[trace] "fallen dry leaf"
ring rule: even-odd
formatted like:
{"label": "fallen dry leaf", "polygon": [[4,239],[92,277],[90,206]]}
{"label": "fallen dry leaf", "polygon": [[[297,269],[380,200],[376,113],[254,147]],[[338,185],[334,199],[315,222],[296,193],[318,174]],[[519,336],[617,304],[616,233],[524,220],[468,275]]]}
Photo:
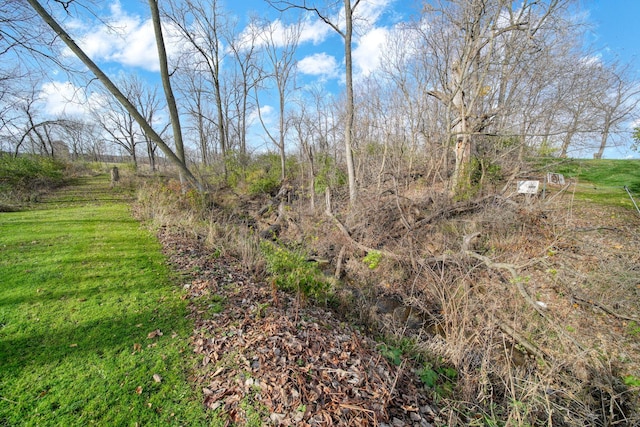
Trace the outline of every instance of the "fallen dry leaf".
{"label": "fallen dry leaf", "polygon": [[[311,306],[300,307],[294,296],[278,291],[278,304],[273,304],[273,290],[269,284],[253,282],[224,258],[212,259],[209,253],[196,242],[185,237],[168,234],[165,228],[159,236],[174,268],[199,274],[185,290],[195,328],[191,338],[193,352],[203,358],[194,375],[195,384],[201,390],[204,406],[212,411],[221,408],[240,426],[248,423],[240,406],[249,394],[272,414],[261,422],[285,425],[376,425],[394,420],[403,425],[415,425],[418,414],[425,421],[433,420],[437,410],[432,410],[419,382],[409,369],[401,369],[390,364],[376,349],[376,343],[361,333],[352,329],[330,312]],[[215,293],[226,300],[224,310],[214,315],[202,307],[201,299]],[[269,306],[261,316],[255,315],[256,307]]]}
{"label": "fallen dry leaf", "polygon": [[153,378],[156,383],[160,383],[162,381],[162,377],[161,376],[157,374],[153,374]]}
{"label": "fallen dry leaf", "polygon": [[152,339],[156,337],[164,335],[160,329],[156,329],[148,334],[147,337],[148,339]]}

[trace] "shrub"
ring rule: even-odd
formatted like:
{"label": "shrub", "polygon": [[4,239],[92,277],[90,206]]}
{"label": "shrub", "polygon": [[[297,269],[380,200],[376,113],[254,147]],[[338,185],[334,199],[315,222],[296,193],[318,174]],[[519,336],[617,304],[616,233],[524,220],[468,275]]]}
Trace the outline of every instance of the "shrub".
{"label": "shrub", "polygon": [[369,269],[374,270],[372,269],[378,268],[377,267],[382,259],[382,255],[380,251],[375,250],[369,251],[362,261],[366,264],[368,265]]}
{"label": "shrub", "polygon": [[307,257],[299,251],[287,249],[274,244],[273,242],[263,241],[260,245],[260,249],[266,260],[268,273],[271,275],[276,286],[281,289],[298,293],[298,295],[306,298],[310,297],[316,300],[327,299],[330,295],[330,285],[316,265],[307,261]]}
{"label": "shrub", "polygon": [[315,190],[316,194],[323,194],[327,187],[334,188],[345,186],[347,182],[347,174],[337,167],[333,158],[327,155],[321,155],[318,160],[319,166],[315,180]]}
{"label": "shrub", "polygon": [[247,188],[249,193],[253,195],[262,194],[276,194],[280,185],[280,180],[279,176],[274,176],[273,173],[267,172],[263,170],[255,170],[257,171],[252,171],[247,174]]}
{"label": "shrub", "polygon": [[258,156],[251,164],[247,172],[245,182],[249,193],[253,195],[260,194],[275,194],[278,190],[280,186],[281,169],[280,164],[280,159],[278,155],[274,153],[266,153]]}

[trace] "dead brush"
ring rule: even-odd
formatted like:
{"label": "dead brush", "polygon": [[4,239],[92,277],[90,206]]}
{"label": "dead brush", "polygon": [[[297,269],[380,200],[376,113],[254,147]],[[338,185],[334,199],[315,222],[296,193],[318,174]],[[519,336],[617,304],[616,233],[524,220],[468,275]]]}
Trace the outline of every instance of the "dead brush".
{"label": "dead brush", "polygon": [[175,222],[175,217],[181,214],[180,210],[177,205],[177,197],[173,192],[163,188],[162,184],[158,182],[143,182],[139,187],[137,193],[137,199],[134,207],[134,211],[138,218],[150,221],[157,226],[161,226]]}
{"label": "dead brush", "polygon": [[241,216],[232,208],[228,208],[219,202],[211,201],[206,194],[195,194],[191,192],[183,192],[180,184],[176,181],[163,182],[148,182],[142,185],[138,191],[138,198],[134,208],[138,217],[149,221],[156,227],[171,227],[196,238],[218,255],[230,255],[238,259],[247,271],[255,273],[259,276],[263,275],[264,265],[259,249],[259,240],[255,232],[242,221]]}
{"label": "dead brush", "polygon": [[221,255],[228,255],[237,259],[247,272],[252,273],[255,277],[259,279],[263,278],[266,271],[265,266],[264,258],[260,250],[260,238],[254,230],[238,224],[220,222],[217,218],[211,218],[207,223],[207,233],[206,244],[214,248],[219,251]]}
{"label": "dead brush", "polygon": [[451,396],[436,396],[447,415],[447,425],[490,425],[503,422],[507,425],[536,425],[548,421],[550,412],[545,409],[544,386],[537,378],[537,368],[534,360],[528,358],[525,350],[501,330],[500,324],[505,315],[505,306],[487,295],[493,291],[477,284],[483,273],[479,270],[469,269],[463,264],[452,263],[446,267],[442,266],[425,271],[422,275],[423,302],[420,308],[428,310],[434,306],[440,307],[440,322],[435,331],[438,335],[420,337],[418,346],[429,354],[454,366],[458,373],[455,391]]}
{"label": "dead brush", "polygon": [[[334,210],[332,214],[296,215],[290,211],[281,237],[304,245],[315,257],[330,260],[348,287],[358,290],[349,295],[364,299],[372,305],[383,290],[400,299],[390,319],[397,323],[385,330],[416,341],[416,347],[438,364],[454,367],[457,374],[451,393],[433,387],[432,392],[442,409],[443,425],[496,425],[605,426],[638,424],[638,389],[623,383],[622,378],[637,372],[637,332],[622,315],[638,312],[637,299],[628,297],[638,291],[637,255],[626,247],[630,232],[593,236],[603,230],[582,231],[567,227],[566,215],[557,206],[551,216],[542,203],[522,207],[503,198],[484,198],[481,202],[456,205],[453,209],[433,202],[419,207],[391,191],[382,195],[364,194],[368,208],[344,214]],[[167,221],[178,212],[183,218],[173,221],[200,234],[215,251],[236,256],[250,270],[260,275],[265,265],[259,249],[259,239],[241,209],[231,203],[218,203],[191,214],[164,193],[146,195],[157,202],[157,206],[141,201],[152,217]],[[621,253],[595,263],[600,245],[620,248]],[[363,261],[372,249],[382,257],[375,267]],[[362,301],[353,301],[353,306],[368,312]],[[572,205],[572,228],[578,214]],[[442,378],[440,371],[426,372]]]}

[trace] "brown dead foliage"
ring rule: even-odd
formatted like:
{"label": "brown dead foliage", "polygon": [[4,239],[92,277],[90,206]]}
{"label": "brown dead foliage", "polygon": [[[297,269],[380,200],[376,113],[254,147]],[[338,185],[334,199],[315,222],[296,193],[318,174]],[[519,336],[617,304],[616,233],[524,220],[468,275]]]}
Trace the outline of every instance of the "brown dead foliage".
{"label": "brown dead foliage", "polygon": [[[638,378],[640,349],[638,343],[640,235],[637,230],[640,223],[635,211],[576,202],[558,189],[548,190],[548,198],[527,198],[513,194],[480,197],[470,202],[444,203],[428,191],[391,190],[361,195],[362,209],[346,212],[335,209],[333,215],[342,221],[344,230],[323,215],[301,219],[301,228],[318,237],[308,246],[335,265],[338,249],[345,247],[344,282],[358,285],[361,309],[353,312],[374,314],[368,318],[387,334],[412,337],[427,354],[441,357],[459,372],[455,395],[439,401],[448,425],[467,425],[474,412],[515,425],[636,425],[640,419],[639,388],[625,386],[623,378]],[[375,270],[366,266],[364,245],[384,255]],[[283,229],[281,238],[295,241],[300,239],[296,228]],[[476,236],[467,247],[475,256],[464,250],[467,236]]]}
{"label": "brown dead foliage", "polygon": [[[191,280],[185,285],[195,326],[192,342],[193,351],[198,357],[199,365],[193,373],[193,380],[202,391],[203,403],[209,409],[223,411],[233,423],[244,424],[248,421],[247,403],[258,409],[263,424],[286,425],[326,425],[363,426],[368,425],[429,426],[435,414],[409,366],[394,367],[377,351],[375,343],[357,330],[340,321],[331,312],[315,307],[301,305],[293,296],[275,290],[267,284],[254,282],[229,258],[212,259],[208,251],[195,239],[174,234],[165,228],[160,231],[160,238],[173,266],[179,271],[189,273]],[[212,297],[223,304],[221,310],[212,310]]]}
{"label": "brown dead foliage", "polygon": [[[248,415],[241,402],[259,402],[264,409],[264,421],[277,424],[318,423],[341,425],[405,424],[468,425],[484,418],[488,424],[576,426],[637,425],[640,419],[640,390],[622,381],[639,377],[640,249],[640,220],[634,211],[575,202],[568,191],[549,193],[547,199],[505,194],[455,204],[428,187],[416,186],[361,192],[359,209],[339,209],[347,206],[344,195],[334,194],[332,214],[327,215],[317,199],[315,211],[309,208],[308,200],[298,199],[288,205],[282,218],[273,202],[270,209],[258,209],[265,200],[206,211],[214,220],[200,242],[235,255],[244,262],[240,269],[229,260],[210,260],[197,243],[165,233],[163,239],[179,269],[199,272],[188,286],[198,328],[193,343],[204,364],[195,376],[208,406],[225,412],[241,425]],[[244,272],[262,270],[250,264],[259,257],[253,243],[233,246],[243,229],[263,230],[275,223],[280,224],[279,242],[303,246],[312,257],[324,260],[326,274],[340,276],[340,295],[345,295],[344,315],[385,334],[411,338],[429,358],[454,367],[458,374],[451,395],[435,389],[422,390],[415,382],[416,372],[389,366],[366,337],[349,329],[323,310],[300,306],[289,297],[248,279]],[[224,311],[212,315],[209,301],[212,294],[225,298]],[[365,262],[366,247],[384,254],[375,268]],[[424,393],[438,399],[439,411],[433,414]],[[218,226],[221,217],[234,227]]]}

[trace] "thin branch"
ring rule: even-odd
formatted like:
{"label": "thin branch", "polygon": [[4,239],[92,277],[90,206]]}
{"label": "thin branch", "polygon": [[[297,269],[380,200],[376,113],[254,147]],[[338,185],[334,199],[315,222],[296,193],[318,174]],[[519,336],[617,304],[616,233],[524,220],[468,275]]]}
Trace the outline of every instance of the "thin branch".
{"label": "thin branch", "polygon": [[632,316],[628,316],[621,314],[617,313],[610,308],[596,301],[587,300],[574,294],[571,297],[575,300],[582,302],[582,303],[590,305],[599,309],[612,316],[622,320],[632,321],[640,324],[640,318]]}
{"label": "thin branch", "polygon": [[[298,9],[313,13],[321,20],[328,25],[342,37],[346,39],[346,34],[334,23],[317,8],[316,7],[308,6],[305,0],[302,1],[302,4],[298,4],[288,1],[284,1],[280,0],[276,1],[272,0],[266,0],[270,5],[280,12],[284,12],[291,9]],[[352,10],[361,2],[358,0],[352,8]]]}

